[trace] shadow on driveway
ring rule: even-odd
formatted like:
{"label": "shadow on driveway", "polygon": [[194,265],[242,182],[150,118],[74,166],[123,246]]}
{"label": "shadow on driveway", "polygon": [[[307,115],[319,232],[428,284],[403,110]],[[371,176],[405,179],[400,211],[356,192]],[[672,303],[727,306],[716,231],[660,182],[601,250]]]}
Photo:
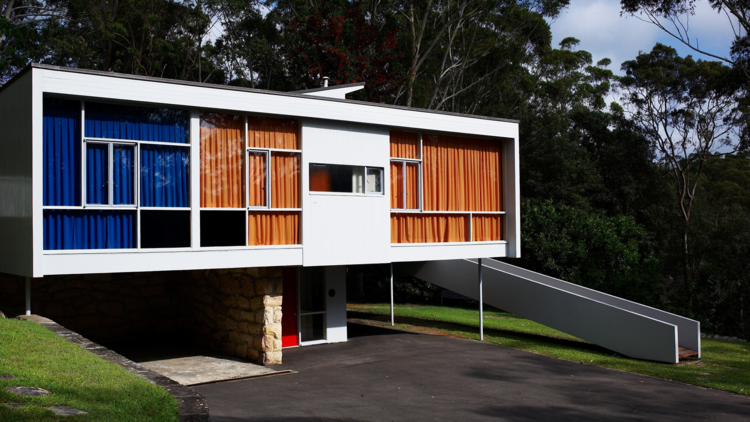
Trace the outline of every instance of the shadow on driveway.
{"label": "shadow on driveway", "polygon": [[747,420],[750,413],[750,399],[743,396],[567,361],[468,340],[411,333],[349,323],[349,342],[284,350],[284,364],[273,369],[294,369],[296,374],[199,386],[195,388],[208,399],[212,421],[288,421],[292,422],[337,421],[468,421],[501,420],[515,421],[646,420],[682,421],[691,420]]}

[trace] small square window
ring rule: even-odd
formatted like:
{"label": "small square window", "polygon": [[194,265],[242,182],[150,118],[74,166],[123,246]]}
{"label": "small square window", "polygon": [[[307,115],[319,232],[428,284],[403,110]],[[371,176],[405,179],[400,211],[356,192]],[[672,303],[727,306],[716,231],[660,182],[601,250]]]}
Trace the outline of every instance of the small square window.
{"label": "small square window", "polygon": [[374,168],[368,167],[366,170],[367,194],[383,194],[383,168]]}

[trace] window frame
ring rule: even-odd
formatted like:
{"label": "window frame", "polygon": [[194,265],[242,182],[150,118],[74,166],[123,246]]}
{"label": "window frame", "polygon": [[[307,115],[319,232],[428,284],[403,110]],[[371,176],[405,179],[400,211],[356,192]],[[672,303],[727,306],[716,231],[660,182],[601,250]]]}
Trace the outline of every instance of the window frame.
{"label": "window frame", "polygon": [[[174,250],[182,250],[191,249],[192,245],[188,247],[144,249],[141,245],[141,210],[156,211],[179,211],[192,212],[192,199],[190,199],[187,207],[143,207],[140,200],[141,188],[141,145],[148,145],[187,148],[191,163],[188,167],[188,171],[193,172],[192,133],[187,139],[186,143],[123,139],[86,137],[86,99],[74,99],[80,103],[80,164],[81,180],[80,205],[60,206],[43,206],[42,210],[111,210],[134,211],[136,223],[134,248],[122,249],[126,251],[142,250],[147,251]],[[86,175],[87,167],[87,143],[108,145],[108,204],[87,204],[86,197],[87,179]],[[132,145],[134,154],[134,168],[133,180],[134,204],[113,205],[113,165],[112,167],[114,145]],[[45,250],[45,254],[67,253],[67,250]],[[188,196],[192,198],[192,177],[189,180]],[[81,249],[76,252],[95,251],[101,251],[105,249]]]}
{"label": "window frame", "polygon": [[[307,188],[308,194],[319,195],[334,195],[357,196],[385,196],[385,168],[377,166],[356,165],[346,164],[320,163],[315,163],[311,162],[307,164],[309,173],[311,166],[332,166],[349,167],[362,169],[363,181],[363,192],[350,192],[328,191],[315,191],[310,189],[311,180],[308,180]],[[381,187],[381,191],[369,192],[368,191],[367,171],[370,169],[375,169],[380,171]]]}
{"label": "window frame", "polygon": [[[400,163],[402,167],[402,171],[403,177],[402,176],[403,208],[391,208],[391,211],[400,213],[405,212],[423,212],[423,184],[422,161],[421,159],[414,159],[392,158],[390,160],[391,163]],[[407,208],[407,197],[408,193],[407,188],[407,183],[406,170],[408,164],[416,164],[418,176],[417,185],[418,183],[417,189],[418,203],[417,208]]]}
{"label": "window frame", "polygon": [[[102,140],[95,138],[83,138],[82,178],[83,185],[82,200],[83,208],[88,209],[137,209],[139,205],[140,183],[140,172],[139,147],[137,143],[133,142],[118,142],[111,140]],[[107,183],[107,204],[88,203],[87,192],[87,153],[89,144],[98,145],[107,145],[108,162]],[[132,147],[134,156],[133,171],[133,202],[130,204],[114,204],[114,185],[113,181],[114,175],[114,149],[115,145],[124,145]]]}

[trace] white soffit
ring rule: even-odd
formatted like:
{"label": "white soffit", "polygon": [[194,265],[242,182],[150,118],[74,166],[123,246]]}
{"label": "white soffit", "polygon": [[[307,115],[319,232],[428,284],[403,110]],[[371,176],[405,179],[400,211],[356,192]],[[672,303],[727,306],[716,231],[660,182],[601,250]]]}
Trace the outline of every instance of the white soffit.
{"label": "white soffit", "polygon": [[200,109],[287,116],[301,118],[313,118],[385,126],[393,128],[464,134],[500,138],[518,139],[518,122],[429,111],[380,105],[307,95],[229,89],[167,80],[163,82],[120,75],[94,74],[86,72],[35,67],[31,70],[41,77],[43,92],[53,94],[104,100],[139,102]]}

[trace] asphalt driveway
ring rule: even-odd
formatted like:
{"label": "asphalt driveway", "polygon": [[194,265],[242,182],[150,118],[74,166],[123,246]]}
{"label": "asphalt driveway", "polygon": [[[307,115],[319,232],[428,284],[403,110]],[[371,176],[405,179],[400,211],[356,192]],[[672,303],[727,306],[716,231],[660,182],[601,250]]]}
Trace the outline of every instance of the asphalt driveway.
{"label": "asphalt driveway", "polygon": [[526,421],[637,420],[660,421],[714,420],[729,421],[750,421],[750,399],[743,396],[612,370],[569,362],[469,340],[409,333],[349,323],[350,342],[284,350],[282,369],[292,369],[299,373],[193,387],[207,397],[212,421],[231,421],[476,421],[493,420]]}

